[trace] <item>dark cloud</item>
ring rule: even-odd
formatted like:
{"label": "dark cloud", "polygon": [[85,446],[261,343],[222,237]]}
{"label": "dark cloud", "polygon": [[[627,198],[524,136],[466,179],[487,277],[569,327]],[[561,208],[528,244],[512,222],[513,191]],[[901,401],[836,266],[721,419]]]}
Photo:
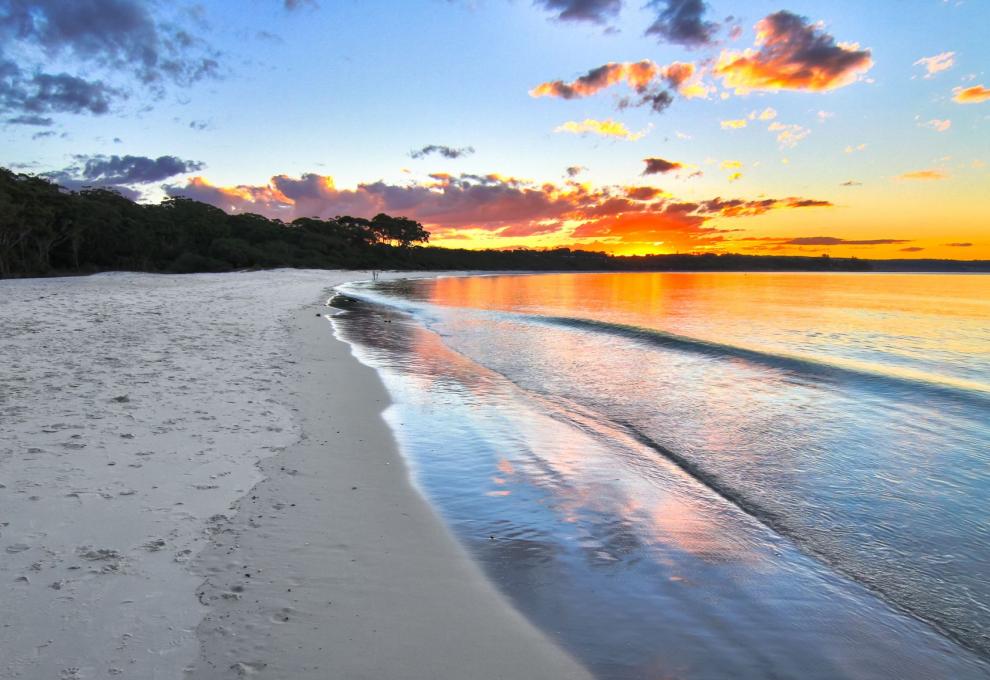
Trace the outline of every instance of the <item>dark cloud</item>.
{"label": "dark cloud", "polygon": [[283,0],[283,5],[286,10],[291,12],[304,6],[305,4],[315,8],[318,7],[318,3],[314,0]]}
{"label": "dark cloud", "polygon": [[114,186],[132,184],[145,184],[162,181],[175,176],[199,170],[204,167],[202,163],[195,161],[186,161],[173,156],[163,156],[156,158],[129,155],[121,156],[100,156],[76,156],[77,165],[47,174],[54,180],[71,188],[84,185]]}
{"label": "dark cloud", "polygon": [[433,154],[438,154],[449,159],[456,159],[474,153],[474,148],[469,146],[457,148],[441,145],[430,144],[419,149],[411,151],[409,154],[413,159],[420,159]]}
{"label": "dark cloud", "polygon": [[660,65],[650,60],[643,60],[636,62],[610,62],[592,69],[570,82],[559,80],[543,82],[529,92],[531,97],[555,97],[565,99],[576,99],[590,96],[619,83],[625,82],[636,95],[621,98],[618,103],[620,109],[638,106],[649,106],[655,113],[663,112],[674,100],[672,92],[664,87],[673,88],[687,98],[708,96],[709,88],[698,82],[696,75],[698,67],[692,62],[676,62],[666,65]]}
{"label": "dark cloud", "polygon": [[48,138],[56,136],[56,132],[52,131],[44,131],[38,132],[33,134],[31,138],[33,140]]}
{"label": "dark cloud", "polygon": [[585,21],[598,24],[603,24],[617,16],[622,6],[622,0],[535,0],[534,5],[542,7],[547,10],[555,13],[557,19],[565,21]]}
{"label": "dark cloud", "polygon": [[594,187],[569,181],[562,185],[535,182],[494,174],[485,175],[436,173],[428,181],[396,185],[380,181],[358,184],[354,189],[337,189],[329,176],[312,173],[296,177],[276,175],[265,185],[215,186],[201,177],[193,177],[183,186],[166,187],[168,195],[190,197],[235,213],[252,212],[288,220],[298,217],[350,215],[369,216],[382,212],[407,216],[426,224],[437,241],[461,238],[466,231],[478,230],[493,236],[519,238],[552,233],[575,239],[602,239],[609,244],[639,244],[636,249],[655,247],[659,241],[684,249],[720,244],[727,230],[708,226],[709,221],[722,217],[746,217],[780,209],[828,205],[823,201],[795,197],[753,200],[718,198],[702,202],[676,202],[649,187]]}
{"label": "dark cloud", "polygon": [[619,101],[619,109],[625,109],[634,106],[649,106],[656,113],[661,113],[669,107],[673,102],[673,97],[668,90],[655,90],[657,91],[647,92],[637,98],[624,98]]}
{"label": "dark cloud", "polygon": [[901,239],[882,239],[848,240],[836,237],[818,236],[812,237],[799,237],[786,240],[779,242],[783,245],[814,246],[847,245],[886,245],[907,243],[911,240]]}
{"label": "dark cloud", "polygon": [[189,128],[200,131],[204,130],[210,127],[210,123],[207,121],[194,120],[189,122]]}
{"label": "dark cloud", "polygon": [[53,119],[33,114],[26,114],[7,119],[8,124],[26,125],[33,126],[51,126],[53,123]]}
{"label": "dark cloud", "polygon": [[646,175],[655,174],[664,174],[679,169],[683,167],[682,163],[670,161],[661,158],[653,157],[643,159],[646,166],[642,174]]}
{"label": "dark cloud", "polygon": [[[0,58],[0,110],[33,113],[59,112],[103,114],[109,110],[112,102],[127,95],[121,88],[107,84],[93,73],[115,78],[132,77],[157,95],[162,94],[167,83],[186,86],[203,79],[218,76],[219,66],[216,53],[203,41],[176,25],[158,20],[148,11],[153,4],[135,0],[0,0],[0,51],[17,55],[17,61]],[[79,64],[80,74],[46,72],[45,65],[70,59]]]}
{"label": "dark cloud", "polygon": [[13,61],[0,61],[0,111],[16,112],[22,115],[16,116],[11,120],[43,120],[43,114],[70,112],[100,115],[108,112],[112,98],[121,93],[100,81],[90,81],[64,73],[59,74],[37,73],[28,77]]}
{"label": "dark cloud", "polygon": [[712,43],[719,24],[703,20],[704,15],[707,10],[707,4],[701,0],[652,0],[647,5],[659,11],[658,17],[646,31],[646,35],[654,35],[665,41],[689,47],[697,47]]}
{"label": "dark cloud", "polygon": [[643,201],[652,200],[661,194],[662,190],[658,188],[646,186],[638,186],[636,187],[627,187],[625,192],[627,197],[634,200]]}
{"label": "dark cloud", "polygon": [[841,183],[840,186],[849,187],[862,186],[862,182],[854,180],[848,180]]}
{"label": "dark cloud", "polygon": [[912,246],[911,247],[907,247],[899,249],[901,253],[902,252],[919,252],[924,250],[926,249],[922,247]]}
{"label": "dark cloud", "polygon": [[583,166],[568,166],[566,170],[567,175],[572,178],[588,169]]}
{"label": "dark cloud", "polygon": [[179,27],[157,21],[149,12],[149,3],[136,0],[0,0],[0,37],[42,48],[50,57],[70,53],[82,61],[105,67],[135,72],[143,83],[166,81],[187,84],[216,74],[218,66],[214,55],[201,40]]}
{"label": "dark cloud", "polygon": [[974,245],[972,242],[954,242],[950,243],[942,244],[950,247],[970,247]]}
{"label": "dark cloud", "polygon": [[873,66],[870,50],[839,43],[817,25],[811,23],[804,17],[782,10],[766,17],[756,24],[758,50],[730,51],[721,54],[714,70],[715,74],[723,78],[725,86],[742,93],[752,90],[783,90],[827,91],[848,85]]}

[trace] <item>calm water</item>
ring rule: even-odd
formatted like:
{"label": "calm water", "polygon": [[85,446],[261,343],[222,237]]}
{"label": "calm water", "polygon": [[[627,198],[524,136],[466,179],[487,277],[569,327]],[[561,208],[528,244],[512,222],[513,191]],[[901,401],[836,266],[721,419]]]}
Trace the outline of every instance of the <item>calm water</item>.
{"label": "calm water", "polygon": [[603,678],[990,678],[985,660],[990,652],[990,276],[933,275],[677,273],[549,275],[449,278],[349,286],[342,292],[358,301],[334,323],[362,360],[378,369],[396,402],[387,413],[420,486],[515,605]]}

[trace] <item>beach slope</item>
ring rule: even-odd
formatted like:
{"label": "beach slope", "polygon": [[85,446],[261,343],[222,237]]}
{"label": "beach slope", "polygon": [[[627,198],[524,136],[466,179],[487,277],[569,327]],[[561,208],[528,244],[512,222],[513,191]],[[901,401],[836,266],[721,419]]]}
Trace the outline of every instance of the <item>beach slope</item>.
{"label": "beach slope", "polygon": [[331,286],[363,276],[348,272],[282,271],[214,275],[164,276],[133,274],[0,282],[0,412],[4,432],[0,453],[0,602],[7,615],[0,627],[0,676],[13,678],[348,677],[459,678],[582,677],[584,671],[509,606],[459,547],[412,485],[380,413],[388,401],[375,373],[359,364],[332,334],[322,304]]}

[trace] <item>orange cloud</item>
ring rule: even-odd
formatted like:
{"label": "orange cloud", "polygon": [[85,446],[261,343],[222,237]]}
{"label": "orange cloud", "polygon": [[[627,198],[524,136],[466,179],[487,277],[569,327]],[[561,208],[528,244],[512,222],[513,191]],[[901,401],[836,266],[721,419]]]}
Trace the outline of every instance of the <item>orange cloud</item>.
{"label": "orange cloud", "polygon": [[569,83],[560,80],[545,82],[532,89],[529,94],[533,97],[551,96],[567,99],[580,98],[592,95],[617,83],[625,81],[634,90],[643,91],[660,72],[660,67],[649,59],[636,62],[615,63],[611,62],[593,69],[584,75]]}
{"label": "orange cloud", "polygon": [[566,122],[556,128],[554,132],[566,132],[574,134],[593,134],[606,137],[611,137],[635,141],[645,136],[645,131],[634,133],[627,129],[623,123],[608,119],[604,120],[586,119],[580,122],[574,121]]}
{"label": "orange cloud", "polygon": [[[640,252],[708,250],[724,242],[726,230],[710,226],[712,219],[757,216],[773,210],[832,206],[828,201],[801,198],[727,199],[718,198],[697,202],[678,201],[654,186],[598,187],[572,182],[561,184],[535,182],[496,174],[436,174],[426,181],[395,185],[379,182],[358,184],[354,189],[337,189],[331,177],[312,173],[296,177],[277,175],[264,185],[215,186],[200,176],[167,190],[170,195],[188,197],[209,203],[233,213],[252,212],[289,221],[300,217],[350,215],[370,217],[380,212],[407,216],[425,224],[434,242],[473,247],[499,247],[535,244],[580,245],[617,252]],[[684,167],[677,162],[650,159],[671,170]]]}
{"label": "orange cloud", "polygon": [[904,180],[908,180],[931,181],[947,179],[948,178],[948,174],[941,170],[935,169],[926,169],[924,170],[914,171],[901,174],[895,179]]}
{"label": "orange cloud", "polygon": [[975,103],[981,103],[990,100],[990,90],[981,84],[965,88],[958,87],[953,89],[953,100],[958,103],[968,104]]}
{"label": "orange cloud", "polygon": [[852,45],[837,43],[833,37],[823,32],[820,27],[808,23],[806,19],[786,11],[780,11],[766,17],[757,24],[756,50],[722,51],[714,69],[715,76],[722,78],[725,86],[734,89],[738,95],[754,90],[788,90],[829,91],[848,85],[873,66],[871,52]]}
{"label": "orange cloud", "polygon": [[720,122],[721,129],[736,129],[745,128],[748,124],[746,119],[736,119],[732,120],[725,120]]}
{"label": "orange cloud", "polygon": [[673,101],[671,95],[663,89],[664,85],[674,88],[684,98],[707,98],[714,89],[701,81],[695,64],[688,62],[674,62],[668,65],[659,65],[649,59],[636,62],[610,62],[590,70],[585,74],[570,82],[559,80],[543,82],[529,91],[531,97],[553,97],[572,99],[588,97],[614,85],[624,82],[642,98],[637,102],[625,101],[624,105],[650,105],[659,112]]}

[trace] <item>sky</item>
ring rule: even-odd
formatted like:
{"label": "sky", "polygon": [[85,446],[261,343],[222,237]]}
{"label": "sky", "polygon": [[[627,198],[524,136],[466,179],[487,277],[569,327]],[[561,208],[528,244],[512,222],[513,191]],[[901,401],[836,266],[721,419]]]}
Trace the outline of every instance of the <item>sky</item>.
{"label": "sky", "polygon": [[424,223],[435,245],[476,248],[580,248],[626,254],[703,252],[965,259],[990,258],[990,83],[990,3],[983,0],[903,0],[895,2],[775,0],[217,0],[209,2],[114,0],[0,0],[0,166],[46,176],[69,189],[107,185],[143,202],[184,195],[233,212],[254,212],[289,222],[299,217],[403,215]]}

